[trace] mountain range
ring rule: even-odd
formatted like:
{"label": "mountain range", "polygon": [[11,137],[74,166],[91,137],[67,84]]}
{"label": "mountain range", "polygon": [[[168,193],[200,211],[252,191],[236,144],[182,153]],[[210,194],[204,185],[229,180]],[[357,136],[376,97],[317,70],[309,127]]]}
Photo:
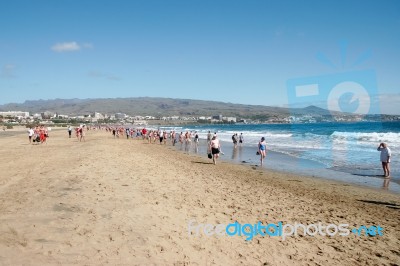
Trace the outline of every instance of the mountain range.
{"label": "mountain range", "polygon": [[[97,99],[62,99],[25,101],[24,103],[12,103],[0,105],[0,111],[27,111],[31,113],[41,113],[47,111],[67,115],[80,115],[91,114],[95,112],[106,114],[124,113],[133,116],[137,115],[146,116],[208,116],[215,115],[232,116],[244,118],[251,118],[282,117],[290,115],[310,115],[319,116],[332,114],[330,111],[314,106],[302,108],[294,108],[274,107],[268,106],[239,104],[211,101],[199,100],[166,98],[144,97],[138,97],[134,98],[119,98]],[[338,111],[333,113],[340,114]]]}

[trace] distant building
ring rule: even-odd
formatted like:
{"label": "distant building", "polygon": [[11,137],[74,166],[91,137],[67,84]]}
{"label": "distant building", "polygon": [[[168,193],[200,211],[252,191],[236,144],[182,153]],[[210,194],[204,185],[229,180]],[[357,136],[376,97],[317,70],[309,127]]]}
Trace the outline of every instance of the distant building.
{"label": "distant building", "polygon": [[136,125],[142,126],[146,126],[147,125],[147,121],[143,120],[135,120],[134,123]]}
{"label": "distant building", "polygon": [[42,118],[41,114],[36,113],[36,114],[33,115],[33,118],[36,119],[42,119]]}
{"label": "distant building", "polygon": [[54,113],[49,111],[44,111],[46,112],[41,113],[41,117],[44,119],[49,119],[53,117],[54,117]]}
{"label": "distant building", "polygon": [[93,116],[94,119],[105,119],[105,116],[100,113],[96,112],[95,112]]}
{"label": "distant building", "polygon": [[127,115],[123,113],[116,113],[115,116],[116,119],[123,119],[127,118]]}
{"label": "distant building", "polygon": [[215,120],[222,121],[223,117],[221,114],[219,115],[212,116],[212,120]]}
{"label": "distant building", "polygon": [[232,122],[236,123],[236,117],[223,117],[222,120],[228,122]]}
{"label": "distant building", "polygon": [[28,117],[30,116],[29,112],[15,111],[8,111],[6,112],[0,112],[0,116],[3,116],[4,118],[8,116],[13,117]]}

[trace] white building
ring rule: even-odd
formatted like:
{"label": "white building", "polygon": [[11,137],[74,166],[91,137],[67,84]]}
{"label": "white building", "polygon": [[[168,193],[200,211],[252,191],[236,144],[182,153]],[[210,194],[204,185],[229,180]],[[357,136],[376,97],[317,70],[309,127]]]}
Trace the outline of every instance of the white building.
{"label": "white building", "polygon": [[95,112],[93,118],[96,119],[104,119],[105,118],[104,115],[100,114],[102,113]]}
{"label": "white building", "polygon": [[116,119],[124,119],[128,117],[126,114],[122,113],[116,113],[115,116]]}
{"label": "white building", "polygon": [[231,122],[235,122],[236,124],[236,117],[223,117],[222,120],[224,121]]}

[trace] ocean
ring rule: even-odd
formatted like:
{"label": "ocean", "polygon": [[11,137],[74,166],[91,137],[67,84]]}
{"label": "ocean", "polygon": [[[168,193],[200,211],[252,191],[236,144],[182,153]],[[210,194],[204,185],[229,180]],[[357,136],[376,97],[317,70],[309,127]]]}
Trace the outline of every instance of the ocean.
{"label": "ocean", "polygon": [[[197,131],[202,140],[197,151],[191,146],[191,152],[196,152],[200,154],[206,153],[205,141],[208,131],[216,132],[219,138],[223,142],[222,149],[225,155],[221,158],[241,163],[259,164],[259,157],[255,154],[257,150],[257,144],[261,137],[265,137],[269,154],[266,161],[266,168],[319,176],[323,175],[324,170],[331,170],[328,178],[339,179],[350,183],[353,179],[358,181],[354,183],[380,183],[383,173],[379,159],[380,154],[377,150],[379,143],[383,142],[387,143],[392,152],[391,169],[391,175],[394,182],[400,183],[400,122],[357,122],[355,123],[321,123],[299,124],[257,124],[207,125],[180,127],[163,127],[159,129],[174,130],[178,133],[188,131]],[[233,148],[232,137],[234,133],[243,134],[244,140],[243,147]],[[341,173],[350,174],[344,179]],[[278,160],[289,160],[286,164]],[[396,185],[391,185],[400,190]]]}

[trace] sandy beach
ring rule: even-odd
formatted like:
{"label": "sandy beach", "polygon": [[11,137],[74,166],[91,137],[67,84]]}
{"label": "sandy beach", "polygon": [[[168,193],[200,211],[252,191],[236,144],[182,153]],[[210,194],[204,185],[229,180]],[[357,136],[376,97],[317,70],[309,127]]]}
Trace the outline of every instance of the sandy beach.
{"label": "sandy beach", "polygon": [[[86,142],[78,142],[76,138],[68,139],[67,130],[52,130],[48,143],[43,145],[29,145],[27,134],[0,135],[1,154],[0,169],[0,265],[250,265],[400,265],[400,195],[375,189],[356,186],[338,182],[269,171],[262,171],[254,167],[221,162],[215,166],[205,156],[189,155],[178,151],[171,147],[145,143],[141,140],[114,139],[104,131],[88,131]],[[242,236],[212,236],[189,234],[188,223],[192,220],[202,224],[257,223],[315,223],[336,224],[345,223],[355,227],[363,225],[379,225],[385,230],[382,236],[359,236],[352,234],[348,236],[292,236],[283,241],[280,237],[256,236],[249,242]]]}

